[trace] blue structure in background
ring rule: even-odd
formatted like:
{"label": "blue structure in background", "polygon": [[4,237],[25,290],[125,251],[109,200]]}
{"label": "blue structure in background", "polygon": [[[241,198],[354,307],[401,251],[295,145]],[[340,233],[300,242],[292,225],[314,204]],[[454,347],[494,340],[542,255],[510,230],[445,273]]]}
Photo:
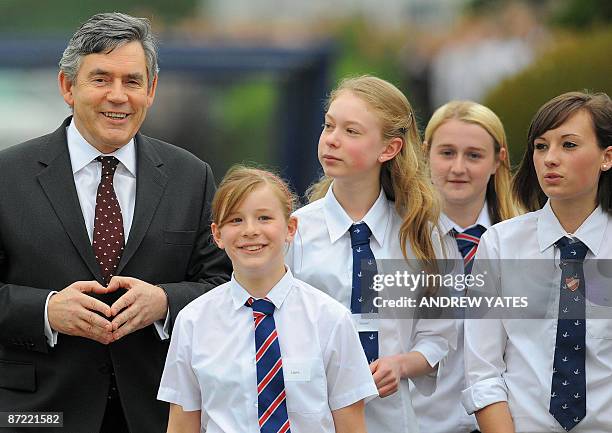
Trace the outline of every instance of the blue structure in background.
{"label": "blue structure in background", "polygon": [[[323,117],[323,103],[330,89],[329,69],[332,56],[335,50],[334,45],[329,42],[298,47],[258,47],[239,45],[210,45],[188,41],[165,41],[160,37],[163,42],[159,47],[160,66],[161,70],[190,74],[204,81],[230,83],[260,73],[267,73],[276,77],[280,87],[280,100],[276,116],[278,126],[274,143],[276,158],[274,164],[280,167],[282,175],[290,181],[300,195],[308,185],[316,178],[319,167],[316,154],[316,146]],[[33,68],[56,67],[67,41],[61,38],[43,39],[22,38],[10,40],[5,35],[0,41],[0,68]],[[202,158],[203,153],[196,148],[188,149]]]}

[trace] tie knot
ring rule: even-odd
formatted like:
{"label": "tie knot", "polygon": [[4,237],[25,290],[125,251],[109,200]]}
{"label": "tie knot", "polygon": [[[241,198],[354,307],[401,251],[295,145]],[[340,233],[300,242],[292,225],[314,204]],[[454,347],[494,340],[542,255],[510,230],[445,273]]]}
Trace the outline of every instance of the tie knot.
{"label": "tie knot", "polygon": [[102,164],[102,175],[113,175],[118,165],[119,161],[116,157],[112,156],[104,156],[100,155],[95,159]]}
{"label": "tie knot", "polygon": [[483,226],[479,225],[470,228],[462,232],[453,231],[455,238],[459,241],[464,241],[478,245],[481,235],[487,230]]}
{"label": "tie knot", "polygon": [[365,245],[369,244],[369,240],[372,233],[366,223],[353,224],[349,230],[351,241],[351,248],[359,245]]}
{"label": "tie knot", "polygon": [[270,300],[266,298],[262,299],[256,299],[251,297],[246,301],[246,306],[250,307],[256,312],[271,316],[273,315],[275,308],[274,304]]}
{"label": "tie knot", "polygon": [[587,246],[579,240],[575,238],[562,237],[554,244],[559,248],[561,252],[561,260],[567,260],[584,261],[584,259],[588,250]]}

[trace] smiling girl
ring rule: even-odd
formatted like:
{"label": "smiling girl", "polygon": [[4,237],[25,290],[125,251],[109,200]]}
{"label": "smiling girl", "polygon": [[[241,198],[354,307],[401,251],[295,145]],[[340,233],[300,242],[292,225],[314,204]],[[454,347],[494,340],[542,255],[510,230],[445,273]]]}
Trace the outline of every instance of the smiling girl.
{"label": "smiling girl", "polygon": [[347,309],[320,291],[294,278],[284,263],[285,244],[292,241],[298,222],[291,214],[294,200],[285,183],[274,174],[256,169],[237,167],[230,170],[221,183],[212,204],[212,231],[216,244],[226,251],[232,262],[234,270],[231,281],[212,290],[191,303],[181,311],[175,324],[158,397],[171,403],[168,432],[193,433],[201,432],[320,433],[365,433],[364,408],[363,399],[376,395],[376,389],[359,345],[359,340]]}
{"label": "smiling girl", "polygon": [[[603,260],[612,258],[612,104],[608,95],[571,92],[556,97],[540,108],[530,125],[526,152],[513,183],[513,190],[521,205],[532,212],[495,225],[483,235],[476,256],[475,270],[480,260],[521,259],[521,272],[500,272],[497,283],[502,294],[523,288],[525,294],[543,299],[543,307],[554,312],[554,317],[537,320],[496,319],[465,321],[466,389],[463,393],[463,403],[470,414],[475,412],[481,431],[485,433],[570,431],[584,433],[608,431],[612,421],[612,399],[609,389],[609,378],[612,373],[612,309],[609,302],[610,276],[601,272]],[[601,319],[593,319],[594,313],[602,313]]]}
{"label": "smiling girl", "polygon": [[[440,218],[440,227],[444,236],[448,238],[453,246],[454,256],[460,259],[465,254],[464,271],[469,274],[480,235],[492,225],[515,215],[513,203],[510,192],[510,168],[506,137],[502,123],[495,113],[483,105],[470,101],[451,101],[435,111],[426,128],[424,147],[429,159],[432,181],[442,198],[443,211]],[[413,402],[421,431],[432,433],[468,433],[477,429],[475,417],[466,414],[460,402],[461,392],[464,388],[463,324],[459,317],[457,350],[450,352],[444,368],[438,379],[438,385],[434,394],[427,397],[417,392],[413,392]],[[456,292],[459,297],[464,292]],[[440,417],[441,411],[446,416]]]}

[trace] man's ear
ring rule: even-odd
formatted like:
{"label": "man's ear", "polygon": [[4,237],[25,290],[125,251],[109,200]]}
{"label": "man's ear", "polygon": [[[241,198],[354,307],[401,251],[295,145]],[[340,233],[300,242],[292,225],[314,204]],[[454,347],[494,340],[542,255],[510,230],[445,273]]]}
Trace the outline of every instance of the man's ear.
{"label": "man's ear", "polygon": [[603,154],[602,171],[607,171],[611,169],[612,167],[612,146],[608,146],[604,151]]}
{"label": "man's ear", "polygon": [[224,245],[220,235],[220,229],[217,224],[213,223],[211,225],[211,232],[213,236],[213,238],[215,242],[220,249],[224,249]]}
{"label": "man's ear", "polygon": [[152,82],[150,87],[148,88],[147,101],[147,108],[150,108],[154,101],[155,96],[156,92],[157,83],[158,79],[158,75],[156,74]]}
{"label": "man's ear", "polygon": [[58,75],[58,83],[60,92],[62,96],[65,101],[70,107],[74,107],[74,98],[72,92],[73,83],[66,75],[63,71],[60,71]]}

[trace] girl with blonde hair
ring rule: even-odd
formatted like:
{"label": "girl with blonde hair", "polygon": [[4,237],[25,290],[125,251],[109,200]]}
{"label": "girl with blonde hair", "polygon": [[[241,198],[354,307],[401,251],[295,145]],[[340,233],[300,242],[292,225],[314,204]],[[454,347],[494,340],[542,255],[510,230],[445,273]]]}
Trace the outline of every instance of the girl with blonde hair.
{"label": "girl with blonde hair", "polygon": [[278,176],[263,170],[238,166],[230,169],[219,186],[212,203],[212,231],[216,244],[226,251],[232,262],[233,270],[231,281],[215,288],[186,306],[179,314],[175,324],[158,397],[171,403],[168,433],[196,433],[275,432],[365,433],[364,399],[376,395],[376,389],[359,345],[359,339],[347,310],[335,300],[294,277],[284,262],[285,246],[293,239],[297,226],[297,219],[291,216],[294,200],[289,188]]}
{"label": "girl with blonde hair", "polygon": [[[309,190],[310,203],[293,214],[300,220],[300,230],[286,257],[287,262],[300,278],[318,287],[351,309],[379,396],[366,404],[367,431],[393,433],[417,432],[417,425],[410,398],[408,378],[427,395],[435,388],[438,364],[455,343],[456,333],[454,324],[442,321],[417,319],[403,320],[379,317],[371,301],[370,283],[374,274],[380,273],[381,259],[409,260],[411,265],[430,270],[436,268],[435,259],[442,256],[443,247],[435,227],[440,207],[423,163],[421,143],[413,109],[404,94],[390,83],[372,75],[344,79],[329,97],[324,123],[318,146],[318,154],[325,176]],[[374,312],[366,320],[362,314]]]}
{"label": "girl with blonde hair", "polygon": [[[510,164],[506,137],[502,123],[496,114],[487,107],[472,101],[451,101],[438,108],[432,116],[426,128],[424,148],[428,158],[432,180],[442,199],[442,210],[439,226],[442,234],[454,245],[449,254],[462,261],[465,273],[470,273],[474,255],[481,235],[490,226],[515,215],[515,210],[510,191]],[[433,395],[427,397],[415,391],[412,397],[421,431],[430,433],[471,432],[478,429],[474,415],[467,415],[460,402],[461,392],[464,388],[463,325],[461,314],[457,314],[458,338],[457,349],[450,352],[443,371],[438,379],[438,386]],[[464,291],[455,291],[455,296],[462,296]]]}

